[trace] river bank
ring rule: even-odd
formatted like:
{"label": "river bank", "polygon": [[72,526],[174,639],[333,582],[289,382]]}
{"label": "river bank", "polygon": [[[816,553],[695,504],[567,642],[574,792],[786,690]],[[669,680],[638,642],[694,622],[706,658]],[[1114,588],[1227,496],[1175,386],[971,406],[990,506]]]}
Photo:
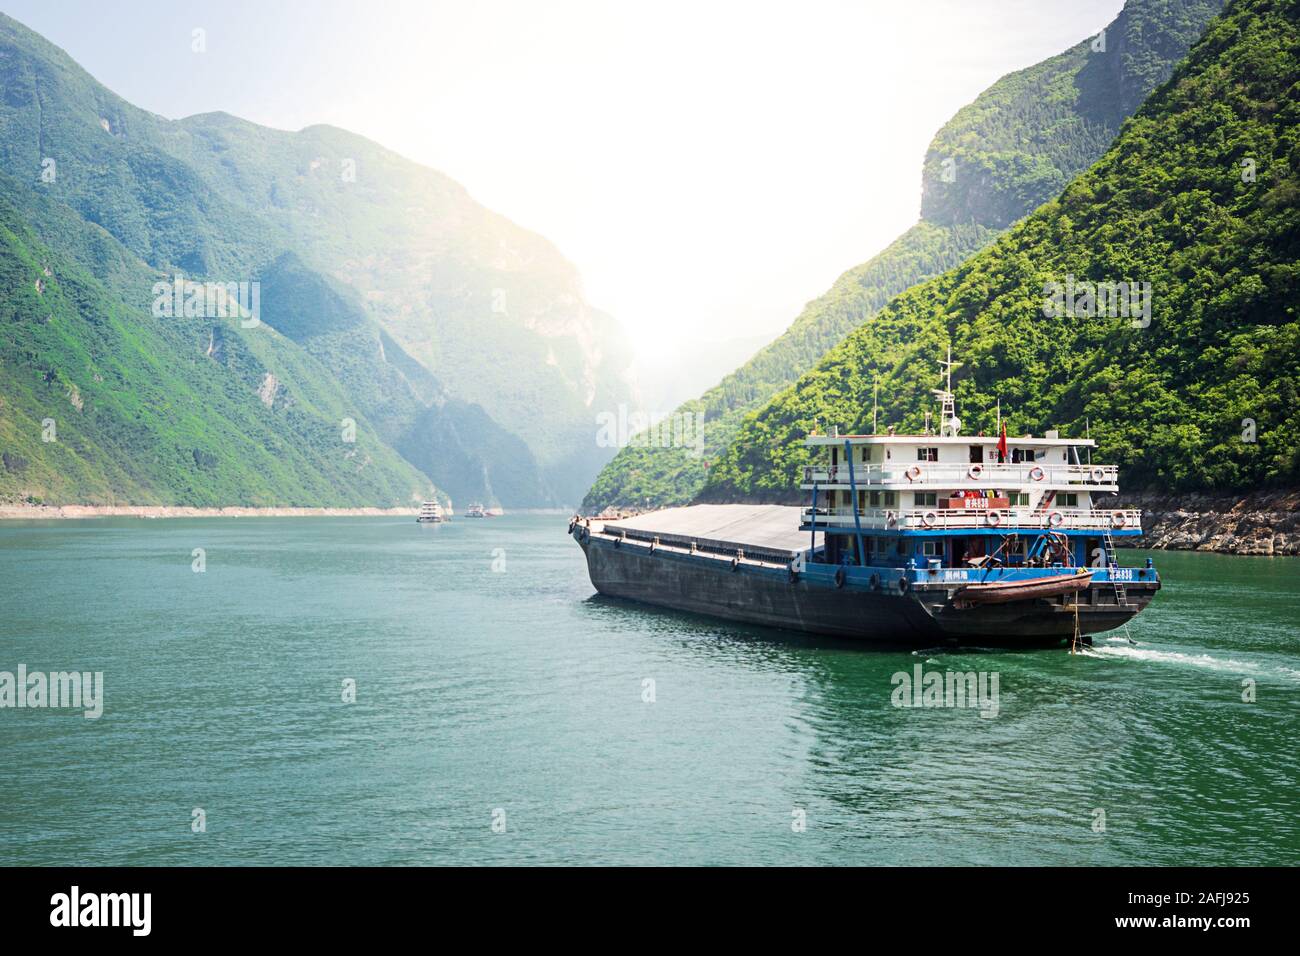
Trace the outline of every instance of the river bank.
{"label": "river bank", "polygon": [[366,516],[415,516],[417,508],[377,508],[244,507],[240,506],[218,507],[102,505],[56,505],[0,504],[0,520],[81,519],[103,517],[172,518],[198,518],[221,517],[243,518],[258,517],[343,517]]}
{"label": "river bank", "polygon": [[[1300,555],[1300,488],[1247,494],[1188,493],[1175,495],[1148,492],[1123,494],[1123,505],[1142,509],[1145,536],[1132,542],[1132,546],[1162,550],[1190,550],[1243,555]],[[417,508],[366,508],[136,506],[132,505],[35,505],[22,503],[0,504],[0,520],[85,519],[103,517],[168,518],[203,518],[415,516]],[[569,514],[565,509],[537,509],[526,513]]]}
{"label": "river bank", "polygon": [[1283,489],[1267,492],[1226,494],[1188,493],[1174,495],[1162,493],[1126,493],[1121,496],[1125,505],[1142,509],[1144,536],[1132,543],[1138,547],[1165,550],[1192,550],[1244,555],[1300,555],[1300,489]]}

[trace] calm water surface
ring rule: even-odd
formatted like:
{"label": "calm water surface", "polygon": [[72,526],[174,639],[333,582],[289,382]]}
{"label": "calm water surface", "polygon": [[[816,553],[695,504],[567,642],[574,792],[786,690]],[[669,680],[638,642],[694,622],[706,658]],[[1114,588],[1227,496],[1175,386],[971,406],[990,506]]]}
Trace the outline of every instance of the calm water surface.
{"label": "calm water surface", "polygon": [[[1300,862],[1300,560],[1155,553],[1167,587],[1131,628],[1137,644],[1104,635],[1086,656],[1058,650],[882,652],[597,599],[562,517],[522,516],[421,527],[407,519],[246,519],[0,523],[0,669],[104,671],[107,704],[99,721],[65,710],[0,709],[0,752],[6,772],[0,808],[0,864],[22,864],[1244,864]],[[999,715],[987,720],[971,709],[892,707],[893,673],[924,668],[999,673]],[[194,808],[206,811],[207,832],[190,832]],[[206,550],[206,572],[191,571],[193,548]],[[356,703],[341,700],[345,678],[356,680]],[[1246,679],[1255,682],[1257,701],[1241,700]]]}

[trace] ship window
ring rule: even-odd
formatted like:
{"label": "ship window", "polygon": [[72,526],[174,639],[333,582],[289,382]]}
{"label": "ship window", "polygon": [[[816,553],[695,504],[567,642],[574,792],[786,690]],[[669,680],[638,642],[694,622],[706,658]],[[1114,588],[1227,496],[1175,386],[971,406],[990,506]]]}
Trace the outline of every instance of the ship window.
{"label": "ship window", "polygon": [[925,556],[938,556],[942,554],[942,547],[941,542],[934,540],[926,540],[921,543],[921,554]]}
{"label": "ship window", "polygon": [[915,493],[915,507],[935,507],[937,504],[937,493],[933,492]]}
{"label": "ship window", "polygon": [[1008,495],[1009,503],[1011,507],[1028,507],[1030,504],[1028,493],[1012,493]]}
{"label": "ship window", "polygon": [[877,508],[880,506],[880,492],[876,491],[872,491],[870,494],[870,507]]}
{"label": "ship window", "polygon": [[1078,507],[1078,497],[1077,493],[1063,493],[1057,495],[1057,504],[1063,507]]}
{"label": "ship window", "polygon": [[935,462],[939,460],[937,447],[924,447],[918,449],[918,461]]}
{"label": "ship window", "polygon": [[862,463],[868,463],[870,459],[870,450],[868,446],[862,446],[861,451],[861,459]]}
{"label": "ship window", "polygon": [[883,506],[887,508],[894,508],[898,506],[898,493],[893,491],[883,492]]}

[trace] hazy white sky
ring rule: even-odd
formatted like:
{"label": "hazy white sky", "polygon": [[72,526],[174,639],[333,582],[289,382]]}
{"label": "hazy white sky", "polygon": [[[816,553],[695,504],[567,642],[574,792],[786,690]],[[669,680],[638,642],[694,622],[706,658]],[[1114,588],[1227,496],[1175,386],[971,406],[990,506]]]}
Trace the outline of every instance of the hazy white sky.
{"label": "hazy white sky", "polygon": [[[310,0],[143,0],[112,4],[87,0],[0,0],[0,8],[62,47],[105,84],[135,104],[172,118],[218,109],[285,130],[322,122],[349,128],[454,177],[484,204],[555,241],[583,274],[588,299],[616,316],[645,355],[783,328],[844,269],[867,259],[915,221],[920,206],[920,160],[932,135],[954,112],[1003,74],[1037,62],[1098,31],[1122,8],[1122,0],[916,0],[880,2],[546,2],[531,0]],[[207,53],[191,52],[191,30],[206,29]]]}

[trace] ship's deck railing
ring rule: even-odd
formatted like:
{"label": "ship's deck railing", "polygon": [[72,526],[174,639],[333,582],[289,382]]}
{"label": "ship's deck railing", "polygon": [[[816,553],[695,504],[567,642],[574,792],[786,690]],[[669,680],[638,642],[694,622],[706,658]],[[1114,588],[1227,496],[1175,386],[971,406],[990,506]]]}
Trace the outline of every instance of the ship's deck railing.
{"label": "ship's deck railing", "polygon": [[791,559],[794,552],[712,538],[621,527],[617,525],[600,525],[599,532],[613,537],[681,550],[707,553],[731,558],[739,553],[752,562],[786,565]]}
{"label": "ship's deck railing", "polygon": [[[830,579],[842,567],[850,580],[865,585],[875,579],[871,587],[894,588],[900,576],[915,585],[943,585],[1051,578],[1078,573],[1079,567],[1055,565],[1046,568],[1014,564],[1009,566],[989,568],[940,566],[937,561],[924,567],[901,563],[893,555],[879,563],[871,562],[864,566],[823,563],[816,558],[809,559],[798,574]],[[682,536],[669,536],[672,540],[664,540],[658,535],[643,536],[629,529],[604,528],[593,525],[592,532],[609,538],[620,539],[625,547],[643,549],[687,559],[730,562],[733,568],[780,570],[783,575],[790,567],[796,553],[757,548],[742,549],[730,542],[724,547],[708,547],[696,540],[681,540]],[[1108,564],[1100,567],[1090,566],[1093,584],[1119,581],[1137,584],[1159,581],[1155,568],[1125,567],[1115,564]],[[818,547],[814,553],[821,556],[823,549]]]}
{"label": "ship's deck railing", "polygon": [[[914,531],[984,529],[1001,531],[1025,528],[1056,530],[1111,530],[1116,533],[1126,532],[1135,533],[1141,530],[1141,511],[1136,509],[1085,511],[1070,509],[1040,511],[1029,508],[995,509],[935,509],[892,510],[868,509],[858,511],[860,524],[864,529],[881,530],[909,530]],[[819,527],[855,528],[853,509],[845,507],[826,509],[818,507],[815,521]],[[801,514],[805,525],[811,520],[811,508],[804,508]]]}
{"label": "ship's deck railing", "polygon": [[[1026,462],[1014,464],[999,463],[969,464],[902,461],[898,462],[853,464],[853,479],[859,488],[875,486],[933,488],[938,487],[1000,488],[1019,485],[1064,485],[1113,490],[1118,481],[1118,465],[1081,465]],[[806,489],[813,485],[848,485],[850,480],[848,464],[834,466],[822,465],[804,466],[803,483]]]}

